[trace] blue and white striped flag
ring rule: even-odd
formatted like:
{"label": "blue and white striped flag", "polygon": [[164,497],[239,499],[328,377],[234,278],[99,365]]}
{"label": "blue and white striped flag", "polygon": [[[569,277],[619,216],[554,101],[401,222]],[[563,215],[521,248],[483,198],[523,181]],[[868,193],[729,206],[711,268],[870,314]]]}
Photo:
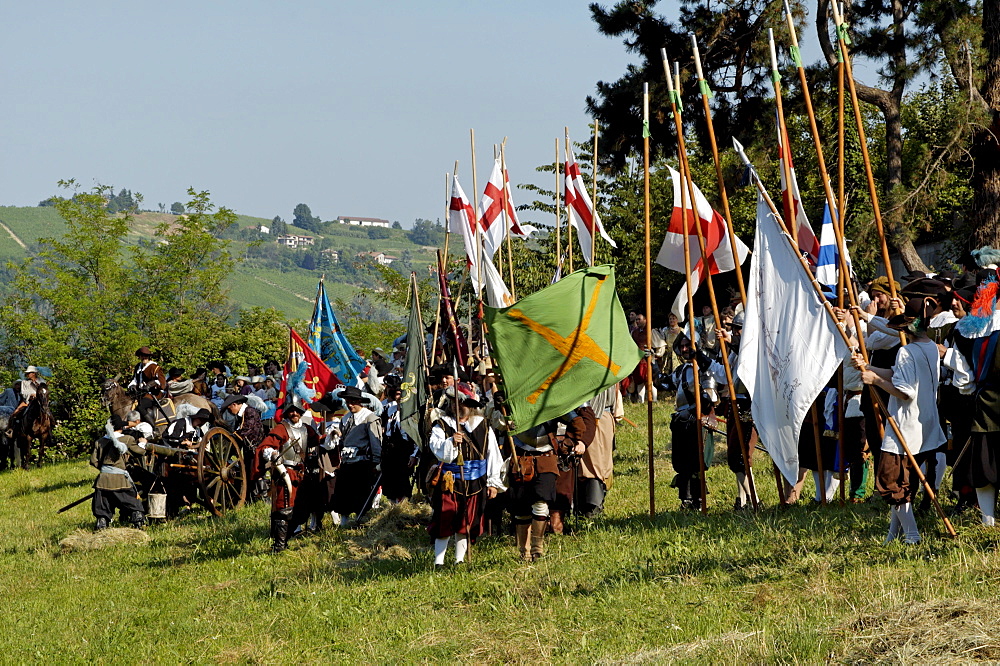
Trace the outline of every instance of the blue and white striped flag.
{"label": "blue and white striped flag", "polygon": [[[828,203],[824,209],[820,240],[820,245],[816,269],[816,278],[818,282],[835,292],[838,281],[840,258],[837,251],[836,236]],[[853,275],[849,253],[845,246],[844,251],[847,264]]]}

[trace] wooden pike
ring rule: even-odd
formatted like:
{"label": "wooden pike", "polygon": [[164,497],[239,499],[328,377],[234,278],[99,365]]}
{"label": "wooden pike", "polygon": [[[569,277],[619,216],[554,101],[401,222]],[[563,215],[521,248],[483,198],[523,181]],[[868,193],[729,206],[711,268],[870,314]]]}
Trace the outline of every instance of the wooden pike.
{"label": "wooden pike", "polygon": [[[752,178],[761,196],[769,207],[775,219],[779,224],[786,240],[790,243],[801,267],[805,273],[818,297],[821,301],[827,314],[834,323],[839,335],[848,348],[855,348],[846,332],[845,327],[837,318],[832,306],[825,297],[820,286],[813,277],[808,265],[790,236],[781,216],[746,156],[742,152],[742,146],[734,139],[737,149],[745,163],[751,167]],[[949,535],[953,537],[957,536],[934,491],[921,470],[894,418],[888,411],[880,396],[873,392],[876,403],[895,433],[909,462],[936,509]],[[868,362],[867,351],[862,342],[859,351],[867,365]],[[858,330],[860,340],[860,328]]]}
{"label": "wooden pike", "polygon": [[[695,196],[693,178],[687,156],[683,128],[682,112],[674,100],[680,97],[681,86],[679,63],[674,62],[674,79],[671,89],[677,91],[676,96],[672,96],[672,108],[677,136],[677,147],[680,170],[683,180],[682,190],[687,189],[687,200],[691,202],[692,220],[695,227],[706,277],[712,312],[720,348],[720,353],[727,381],[727,387],[732,407],[733,423],[740,447],[751,495],[751,503],[754,509],[758,509],[758,500],[751,469],[750,458],[743,432],[743,425],[739,418],[738,400],[726,342],[722,336],[722,326],[711,272],[707,269],[709,265],[709,255],[697,208]],[[693,293],[688,292],[689,302],[693,302]],[[682,209],[686,222],[688,210]],[[665,52],[661,52],[661,56],[665,56]],[[738,254],[733,255],[738,258]]]}
{"label": "wooden pike", "polygon": [[[643,148],[644,170],[644,255],[646,328],[647,344],[651,343],[652,335],[651,274],[651,228],[650,215],[651,209],[649,163],[649,102],[648,83],[644,83],[643,100]],[[650,517],[655,517],[655,477],[654,454],[653,411],[652,355],[644,359],[647,364],[646,389],[647,415],[647,439]]]}

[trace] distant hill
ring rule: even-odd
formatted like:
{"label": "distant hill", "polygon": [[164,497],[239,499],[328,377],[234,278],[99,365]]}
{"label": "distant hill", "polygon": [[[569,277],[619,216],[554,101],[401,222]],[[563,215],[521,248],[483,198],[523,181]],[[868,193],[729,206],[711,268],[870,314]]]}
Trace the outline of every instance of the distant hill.
{"label": "distant hill", "polygon": [[[307,319],[311,316],[317,284],[321,275],[327,274],[326,286],[330,297],[348,300],[371,280],[366,271],[353,268],[358,253],[377,251],[394,256],[398,267],[421,271],[434,262],[434,248],[415,245],[408,240],[406,230],[380,229],[376,233],[387,238],[372,238],[367,228],[327,222],[322,233],[308,231],[289,225],[287,233],[313,237],[316,245],[303,249],[291,249],[278,246],[274,236],[260,234],[253,230],[261,225],[271,226],[271,219],[239,214],[236,229],[226,234],[231,240],[238,264],[228,283],[231,300],[240,307],[276,307],[290,319]],[[63,236],[67,225],[51,206],[29,207],[0,206],[0,264],[22,260],[37,251],[39,238]],[[166,213],[145,212],[138,215],[128,237],[134,242],[153,237],[157,225],[175,220],[176,216]],[[341,260],[335,264],[319,258],[321,249],[339,250]],[[307,253],[318,259],[316,267],[311,269],[300,267]]]}

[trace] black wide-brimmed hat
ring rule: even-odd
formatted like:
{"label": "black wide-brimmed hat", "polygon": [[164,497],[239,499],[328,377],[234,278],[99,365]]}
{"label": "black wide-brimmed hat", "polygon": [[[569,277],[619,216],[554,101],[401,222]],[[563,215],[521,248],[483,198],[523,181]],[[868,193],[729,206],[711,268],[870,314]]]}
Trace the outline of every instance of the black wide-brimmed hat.
{"label": "black wide-brimmed hat", "polygon": [[215,420],[212,414],[207,408],[203,408],[193,414],[189,418],[192,420],[197,419],[201,419],[207,423],[211,423]]}
{"label": "black wide-brimmed hat", "polygon": [[239,394],[233,394],[226,397],[222,404],[222,409],[226,409],[233,404],[239,404],[247,402],[247,396]]}
{"label": "black wide-brimmed hat", "polygon": [[292,413],[297,413],[302,416],[305,412],[305,409],[302,407],[293,403],[287,406],[283,410],[283,416],[287,416]]}
{"label": "black wide-brimmed hat", "polygon": [[167,380],[176,378],[181,377],[185,374],[185,369],[177,367],[172,367],[167,374]]}
{"label": "black wide-brimmed hat", "polygon": [[368,402],[369,400],[358,387],[349,386],[342,389],[339,393],[338,397],[345,402],[351,400],[359,402]]}
{"label": "black wide-brimmed hat", "polygon": [[[925,297],[911,297],[905,304],[903,312],[892,317],[888,320],[886,325],[895,330],[904,330],[913,322],[927,318],[927,312],[928,306],[926,306]],[[926,328],[925,324],[922,328]]]}

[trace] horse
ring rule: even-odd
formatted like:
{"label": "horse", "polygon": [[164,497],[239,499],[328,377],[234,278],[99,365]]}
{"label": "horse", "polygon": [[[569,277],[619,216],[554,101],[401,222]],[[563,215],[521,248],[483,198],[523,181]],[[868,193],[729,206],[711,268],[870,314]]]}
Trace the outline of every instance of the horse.
{"label": "horse", "polygon": [[9,426],[12,432],[14,462],[20,457],[20,464],[23,469],[28,469],[28,464],[31,448],[34,443],[38,443],[37,463],[40,467],[44,459],[45,449],[51,439],[51,434],[56,421],[50,411],[48,387],[42,383],[38,388],[35,396],[22,411],[10,419]]}
{"label": "horse", "polygon": [[[108,378],[101,385],[101,399],[103,404],[109,408],[110,414],[124,421],[126,414],[135,408],[137,401],[126,392],[119,383],[120,377]],[[205,397],[192,393],[174,396],[170,399],[173,404],[175,414],[178,407],[183,404],[189,404],[199,409],[208,409],[212,414],[215,422],[220,422],[221,414],[216,406]],[[167,423],[158,424],[159,435],[166,429]]]}

